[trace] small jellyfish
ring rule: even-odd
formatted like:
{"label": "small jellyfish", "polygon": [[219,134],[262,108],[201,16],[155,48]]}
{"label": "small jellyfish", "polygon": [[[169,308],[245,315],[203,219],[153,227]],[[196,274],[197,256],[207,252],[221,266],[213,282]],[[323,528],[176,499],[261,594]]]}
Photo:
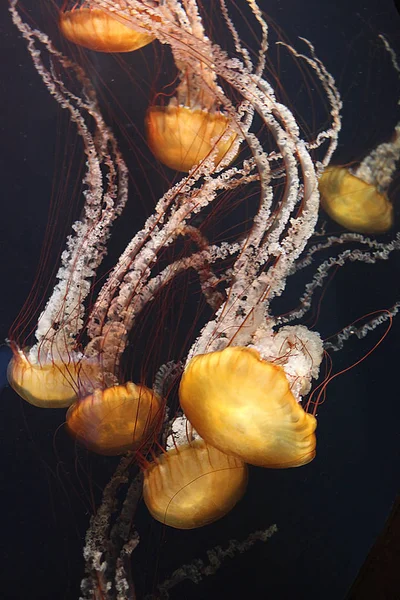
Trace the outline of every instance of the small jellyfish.
{"label": "small jellyfish", "polygon": [[393,207],[386,194],[378,191],[375,185],[368,183],[357,177],[345,168],[341,167],[329,167],[322,175],[319,182],[319,188],[321,196],[321,205],[324,210],[335,222],[351,231],[359,233],[372,233],[377,234],[387,232],[393,225]]}
{"label": "small jellyfish", "polygon": [[144,470],[144,500],[149,511],[154,518],[162,523],[178,529],[190,529],[200,527],[211,523],[226,515],[242,497],[246,489],[248,474],[246,465],[235,457],[226,455],[202,440],[198,440],[165,452]]}
{"label": "small jellyfish", "polygon": [[124,385],[113,386],[104,390],[96,389],[90,396],[78,401],[69,408],[66,419],[68,432],[91,451],[99,454],[113,456],[136,450],[150,441],[158,424],[161,413],[159,398],[146,386],[129,382]]}
{"label": "small jellyfish", "polygon": [[215,58],[212,45],[204,30],[201,18],[194,4],[188,12],[188,26],[194,49],[198,39],[196,55],[189,51],[173,51],[174,62],[179,72],[180,81],[167,106],[154,105],[149,108],[145,120],[147,140],[151,150],[158,160],[173,170],[187,172],[210,156],[214,166],[218,166],[228,154],[231,161],[230,152],[237,153],[237,134],[234,130],[232,120],[227,112],[221,110],[227,101],[218,82],[214,66]]}
{"label": "small jellyfish", "polygon": [[153,106],[149,108],[146,117],[146,130],[149,147],[158,160],[173,170],[188,172],[193,166],[206,158],[211,153],[216,143],[217,149],[214,161],[217,166],[231,148],[236,138],[236,133],[225,136],[229,126],[229,121],[228,117],[214,108],[209,110],[198,106],[175,105],[172,101],[167,107]]}
{"label": "small jellyfish", "polygon": [[109,13],[99,9],[88,6],[82,6],[67,11],[61,10],[59,24],[62,33],[66,39],[80,46],[100,52],[112,53],[129,52],[139,49],[153,41],[155,38],[144,30],[138,30],[125,24],[113,16]]}
{"label": "small jellyfish", "polygon": [[45,360],[38,362],[31,361],[28,354],[18,349],[9,364],[7,374],[10,385],[23,399],[35,406],[45,408],[57,408],[68,407],[77,399],[79,390],[84,390],[96,376],[98,369],[97,365],[77,357],[68,356],[66,360],[57,359]]}
{"label": "small jellyfish", "polygon": [[305,412],[293,395],[283,368],[262,359],[257,350],[241,347],[228,347],[224,350],[196,356],[190,361],[182,377],[179,393],[181,405],[189,421],[202,438],[223,452],[237,457],[250,464],[270,468],[283,468],[301,466],[311,461],[315,455],[316,440],[315,436],[316,420],[312,415]]}
{"label": "small jellyfish", "polygon": [[391,141],[380,144],[367,155],[357,168],[351,170],[341,167],[332,166],[325,170],[320,179],[319,186],[322,207],[333,220],[347,229],[359,233],[381,234],[392,228],[394,220],[394,210],[387,194],[394,178],[400,157],[400,124],[397,124]]}

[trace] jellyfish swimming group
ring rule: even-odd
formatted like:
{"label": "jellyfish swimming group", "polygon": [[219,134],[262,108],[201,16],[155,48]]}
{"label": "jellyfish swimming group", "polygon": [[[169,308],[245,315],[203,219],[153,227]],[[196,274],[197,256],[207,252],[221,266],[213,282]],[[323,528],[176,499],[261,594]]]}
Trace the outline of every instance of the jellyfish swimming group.
{"label": "jellyfish swimming group", "polygon": [[[273,469],[297,468],[313,460],[316,453],[316,405],[311,409],[306,399],[319,375],[325,346],[319,334],[298,322],[309,308],[314,288],[322,285],[332,266],[354,259],[374,263],[400,248],[399,237],[379,243],[359,235],[384,233],[393,229],[394,211],[387,192],[400,156],[399,136],[377,148],[355,170],[331,166],[341,127],[341,98],[335,82],[310,42],[304,41],[304,55],[286,44],[286,50],[298,58],[315,76],[328,101],[330,124],[312,138],[306,138],[290,107],[284,104],[265,71],[269,43],[267,23],[256,0],[245,0],[243,8],[259,31],[258,47],[250,54],[231,19],[228,2],[219,1],[220,18],[230,42],[224,50],[204,25],[203,8],[194,0],[88,0],[60,9],[59,31],[71,45],[105,53],[130,53],[154,42],[168,48],[179,76],[167,102],[149,105],[144,124],[149,149],[157,160],[178,174],[174,184],[167,190],[106,275],[99,276],[114,222],[122,218],[130,194],[129,173],[115,133],[104,120],[90,76],[73,57],[62,53],[48,36],[21,19],[17,0],[10,0],[10,16],[27,44],[35,67],[54,99],[66,110],[82,141],[86,162],[81,216],[74,223],[59,264],[57,280],[30,339],[20,339],[15,326],[9,336],[13,355],[8,371],[9,383],[24,400],[40,408],[66,408],[66,429],[77,442],[92,452],[107,456],[128,455],[128,469],[137,468],[143,473],[143,497],[150,513],[159,522],[181,530],[204,526],[226,515],[245,493],[249,465]],[[182,363],[177,369],[179,404],[166,391],[170,368],[161,364],[153,385],[126,379],[122,366],[130,338],[145,308],[178,276],[193,271],[209,311],[207,320],[195,328]],[[316,232],[321,204],[327,214],[349,231],[323,247],[355,242],[360,246],[320,269],[297,309],[284,315],[274,314],[271,302],[284,294],[287,280],[320,250],[311,239]],[[238,233],[220,232],[212,239],[206,233],[219,204],[233,197],[239,206],[250,190],[254,197],[249,216]],[[382,322],[372,318],[370,329]]]}

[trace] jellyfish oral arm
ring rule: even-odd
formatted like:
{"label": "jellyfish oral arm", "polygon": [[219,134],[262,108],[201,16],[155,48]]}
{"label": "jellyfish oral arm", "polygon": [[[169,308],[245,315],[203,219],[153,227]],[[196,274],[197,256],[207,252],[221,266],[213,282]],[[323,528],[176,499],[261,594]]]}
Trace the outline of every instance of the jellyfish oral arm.
{"label": "jellyfish oral arm", "polygon": [[358,167],[352,170],[352,174],[363,181],[374,186],[381,193],[387,192],[392,182],[395,173],[397,169],[400,158],[400,122],[395,126],[393,141],[389,142],[385,142],[379,145],[369,154],[365,157]]}
{"label": "jellyfish oral arm", "polygon": [[337,147],[338,141],[338,136],[341,129],[341,119],[342,101],[334,79],[323,63],[316,54],[313,44],[305,38],[301,37],[299,39],[303,41],[309,48],[311,56],[308,56],[299,52],[292,46],[279,40],[277,44],[286,47],[294,56],[303,60],[315,71],[329,101],[331,109],[332,124],[330,129],[320,132],[314,142],[308,142],[307,147],[309,150],[318,148],[327,140],[329,140],[329,146],[324,156],[320,162],[316,164],[316,171],[319,176],[324,168],[329,164],[333,154]]}
{"label": "jellyfish oral arm", "polygon": [[[365,182],[371,184],[377,188],[378,192],[383,193],[387,192],[392,181],[400,159],[400,121],[395,127],[392,141],[383,143],[379,145],[369,154],[364,159],[357,168],[352,171],[353,175]],[[400,66],[398,62],[396,54],[385,37],[381,34],[380,37],[391,60],[394,69],[400,77]],[[400,99],[397,103],[400,104]]]}
{"label": "jellyfish oral arm", "polygon": [[345,233],[340,236],[329,236],[326,241],[308,248],[306,253],[293,267],[291,274],[300,270],[312,264],[313,258],[319,252],[329,249],[333,252],[334,248],[339,247],[345,244],[357,243],[358,245],[367,247],[367,251],[362,252],[360,248],[350,249],[344,250],[335,256],[332,256],[319,264],[319,266],[312,280],[306,284],[304,293],[300,296],[299,307],[292,310],[278,318],[280,324],[289,323],[304,316],[311,307],[314,293],[318,288],[323,286],[328,276],[331,272],[332,268],[342,266],[347,262],[353,262],[358,261],[370,264],[376,263],[379,260],[388,260],[393,251],[400,251],[400,234],[397,234],[395,238],[388,243],[383,243],[373,239],[365,237],[360,234],[350,233]]}
{"label": "jellyfish oral arm", "polygon": [[[101,348],[104,368],[116,369],[126,344],[127,338],[135,320],[145,304],[149,302],[157,291],[180,272],[189,268],[193,268],[200,273],[200,279],[205,275],[204,268],[205,260],[211,264],[239,251],[241,243],[225,243],[205,248],[200,252],[171,264],[157,276],[152,276],[151,268],[156,263],[159,252],[191,228],[186,223],[216,199],[220,191],[244,184],[254,178],[253,168],[233,169],[227,172],[238,177],[233,185],[226,173],[217,175],[206,180],[200,188],[193,187],[192,191],[187,191],[183,199],[180,191],[172,205],[170,192],[159,202],[155,214],[150,217],[144,227],[128,245],[106,283],[103,287],[91,312],[87,333],[92,340],[84,353],[94,355]],[[178,190],[189,186],[180,183]],[[207,294],[207,281],[204,289]],[[168,208],[170,213],[166,218]],[[164,214],[161,207],[165,207]],[[217,300],[214,294],[213,301]]]}
{"label": "jellyfish oral arm", "polygon": [[[82,218],[72,225],[73,233],[68,238],[66,248],[61,257],[61,265],[57,274],[58,282],[39,320],[35,336],[43,358],[49,352],[52,359],[67,355],[75,345],[75,340],[83,325],[85,312],[84,303],[91,286],[91,282],[106,252],[106,245],[113,222],[121,213],[127,200],[128,184],[127,168],[119,151],[113,134],[104,121],[97,103],[94,88],[82,69],[56,50],[48,36],[24,23],[16,8],[17,0],[10,0],[10,10],[13,21],[25,39],[35,67],[49,91],[63,109],[67,109],[82,141],[87,160],[87,170],[84,180],[86,187]],[[54,64],[59,64],[82,88],[82,98],[75,95],[57,75]],[[36,45],[44,45],[51,57],[50,66],[45,66],[43,56]],[[96,125],[92,133],[88,123],[90,117]],[[30,359],[35,360],[36,350],[31,348]]]}

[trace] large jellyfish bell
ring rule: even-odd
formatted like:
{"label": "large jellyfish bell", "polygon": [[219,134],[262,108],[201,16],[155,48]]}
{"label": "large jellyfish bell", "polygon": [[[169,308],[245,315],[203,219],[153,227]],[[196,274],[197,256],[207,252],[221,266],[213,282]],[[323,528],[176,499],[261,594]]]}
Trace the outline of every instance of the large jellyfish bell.
{"label": "large jellyfish bell", "polygon": [[[252,347],[229,346],[222,350],[194,356],[188,363],[181,381],[179,393],[181,405],[188,419],[198,433],[209,443],[223,451],[253,465],[271,468],[284,468],[300,466],[311,461],[315,455],[316,439],[315,435],[316,421],[314,416],[305,412],[297,399],[309,391],[311,377],[316,376],[322,356],[322,345],[318,336],[300,327],[292,328],[286,327]],[[300,341],[299,333],[305,341]]]}

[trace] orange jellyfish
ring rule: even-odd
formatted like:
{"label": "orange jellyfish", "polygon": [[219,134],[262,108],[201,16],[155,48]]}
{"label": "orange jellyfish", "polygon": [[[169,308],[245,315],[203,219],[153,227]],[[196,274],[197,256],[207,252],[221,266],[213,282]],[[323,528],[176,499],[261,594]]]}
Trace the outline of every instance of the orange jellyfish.
{"label": "orange jellyfish", "polygon": [[92,394],[70,406],[66,419],[68,432],[90,450],[99,454],[108,455],[119,455],[137,449],[147,442],[156,429],[161,414],[159,398],[149,389],[145,386],[128,382],[127,384],[110,387],[104,390],[96,389]]}
{"label": "orange jellyfish", "polygon": [[385,193],[378,191],[377,187],[354,175],[344,167],[330,167],[325,170],[320,179],[319,188],[321,195],[321,206],[334,221],[351,231],[362,233],[372,233],[376,234],[383,233],[392,228],[394,216],[393,206]]}
{"label": "orange jellyfish", "polygon": [[[367,155],[357,168],[348,170],[342,167],[333,166],[326,169],[319,180],[319,188],[321,196],[321,204],[326,213],[336,222],[351,231],[359,233],[371,233],[376,234],[385,233],[393,227],[394,219],[394,211],[393,206],[387,195],[400,159],[400,124],[396,124],[392,141],[380,144]],[[393,63],[396,69],[398,69],[397,63]]]}
{"label": "orange jellyfish", "polygon": [[89,388],[100,372],[97,361],[83,361],[79,359],[75,359],[71,356],[69,361],[57,360],[38,362],[29,360],[29,354],[17,349],[14,353],[14,357],[9,364],[7,374],[9,383],[18,394],[29,403],[42,408],[57,408],[68,407],[74,402],[81,391]]}
{"label": "orange jellyfish", "polygon": [[[148,109],[145,121],[148,145],[158,160],[173,170],[188,172],[195,165],[212,156],[213,164],[218,166],[224,158],[229,156],[230,163],[237,151],[237,136],[232,126],[232,122],[227,113],[220,110],[221,100],[221,90],[218,91],[215,71],[209,66],[212,61],[212,50],[208,49],[210,54],[203,57],[200,50],[196,66],[186,63],[182,52],[174,56],[175,63],[180,73],[181,81],[167,106],[155,105]],[[193,36],[199,38],[203,44],[206,39],[200,18],[193,4],[192,12],[188,11],[188,17],[193,28]]]}
{"label": "orange jellyfish", "polygon": [[92,7],[90,1],[86,1],[79,6],[68,10],[62,9],[60,13],[59,26],[64,37],[75,44],[100,52],[114,53],[129,52],[139,49],[153,41],[154,37],[142,29],[136,29],[125,23],[111,14],[98,8]]}
{"label": "orange jellyfish", "polygon": [[218,110],[215,105],[204,107],[204,103],[187,99],[178,104],[172,100],[168,106],[153,106],[149,108],[146,117],[146,130],[149,147],[158,160],[173,170],[187,172],[196,164],[202,161],[215,150],[214,164],[218,165],[232,147],[236,138],[236,133],[226,134],[229,130],[229,120],[227,116]]}
{"label": "orange jellyfish", "polygon": [[154,518],[164,524],[180,529],[190,529],[200,527],[211,523],[227,514],[243,496],[247,483],[247,467],[241,460],[227,455],[201,440],[197,440],[164,453],[144,470],[144,499],[147,507]]}
{"label": "orange jellyfish", "polygon": [[[85,189],[80,218],[72,224],[72,229],[62,253],[54,287],[45,305],[41,306],[33,344],[29,345],[26,336],[26,320],[31,317],[32,309],[28,301],[9,334],[14,356],[9,366],[8,375],[10,383],[23,398],[34,405],[44,407],[67,407],[78,398],[89,394],[96,388],[103,388],[116,383],[115,378],[106,376],[97,355],[85,356],[80,338],[85,324],[88,297],[93,281],[106,252],[106,245],[113,222],[120,215],[127,199],[127,168],[117,146],[113,133],[105,123],[99,109],[95,91],[90,81],[75,64],[60,53],[56,48],[46,41],[47,37],[37,32],[37,36],[47,45],[51,59],[51,67],[46,56],[38,52],[33,55],[35,67],[61,106],[70,113],[70,118],[76,127],[86,158]],[[75,106],[67,85],[51,72],[55,64],[62,65],[62,73],[69,82],[73,81],[82,94],[79,106]],[[28,25],[23,23],[16,11],[14,2],[13,20],[27,38],[33,34]],[[38,275],[38,280],[48,285],[47,275],[43,269]],[[90,123],[87,117],[88,113],[94,118]],[[36,297],[36,290],[32,289],[32,297]]]}
{"label": "orange jellyfish", "polygon": [[256,350],[242,347],[228,347],[224,350],[196,356],[190,361],[183,375],[179,392],[181,405],[188,419],[196,430],[206,441],[222,451],[254,465],[272,468],[285,468],[303,465],[311,461],[315,455],[316,440],[315,436],[316,420],[313,416],[305,412],[293,395],[283,368],[262,359]]}

